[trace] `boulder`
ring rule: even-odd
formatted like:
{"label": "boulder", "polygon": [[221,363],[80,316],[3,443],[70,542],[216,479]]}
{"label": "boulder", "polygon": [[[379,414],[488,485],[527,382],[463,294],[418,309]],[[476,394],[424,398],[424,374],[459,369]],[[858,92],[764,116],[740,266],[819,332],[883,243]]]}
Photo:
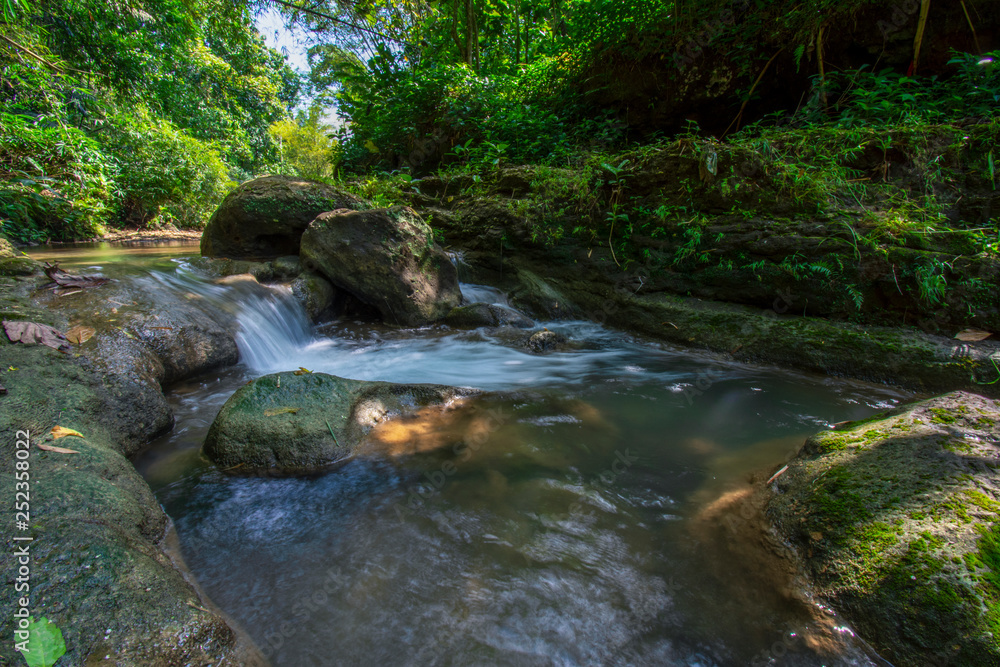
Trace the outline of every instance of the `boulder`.
{"label": "boulder", "polygon": [[1000,587],[1000,402],[958,391],[813,436],[773,484],[766,512],[779,533],[794,546],[817,593],[836,609],[887,660],[898,666],[1000,664],[1000,634],[998,630]]}
{"label": "boulder", "polygon": [[444,320],[445,324],[457,328],[504,327],[527,328],[534,326],[534,322],[515,309],[496,304],[475,303],[453,309]]}
{"label": "boulder", "polygon": [[456,399],[472,395],[475,391],[436,385],[405,385],[351,380],[325,374],[298,371],[273,374],[256,379],[239,389],[224,405],[210,428],[204,446],[205,455],[226,473],[242,475],[265,474],[275,475],[312,474],[341,464],[357,454],[366,436],[376,426],[388,420],[412,414],[428,407],[446,405]]}
{"label": "boulder", "polygon": [[315,322],[332,306],[336,292],[335,288],[326,280],[320,276],[306,271],[291,283],[292,294],[304,308],[311,321]]}
{"label": "boulder", "polygon": [[18,257],[19,254],[12,244],[4,237],[0,235],[0,258]]}
{"label": "boulder", "polygon": [[386,323],[402,326],[419,326],[442,319],[461,302],[457,270],[443,250],[434,242],[431,228],[409,207],[396,207],[388,209],[362,211],[340,210],[320,214],[309,226],[302,237],[301,254],[303,265],[326,276],[333,284],[350,292],[379,311]]}
{"label": "boulder", "polygon": [[[0,333],[0,361],[6,393],[0,396],[0,435],[9,455],[0,460],[0,493],[14,497],[15,443],[30,439],[31,525],[24,533],[8,531],[2,545],[10,554],[26,543],[13,541],[17,534],[34,537],[30,547],[32,557],[31,604],[36,616],[44,616],[61,629],[68,650],[59,665],[112,664],[163,667],[170,665],[264,665],[263,657],[201,594],[186,577],[169,542],[170,523],[148,485],[127,458],[171,427],[172,415],[160,388],[166,373],[164,363],[140,336],[107,326],[67,354],[44,346],[13,343]],[[38,289],[47,279],[0,279],[7,319],[25,319],[67,330],[70,322],[96,322],[92,312],[122,283],[116,282],[61,298]],[[2,631],[13,637],[14,596],[4,596]],[[11,641],[0,644],[0,664],[23,664]],[[49,432],[56,425],[76,430],[82,435],[53,441]],[[38,444],[53,444],[73,450],[75,454],[41,451]],[[60,308],[43,307],[38,295],[56,300]]]}
{"label": "boulder", "polygon": [[562,334],[545,329],[545,330],[534,333],[524,342],[524,347],[529,351],[535,353],[541,353],[551,351],[555,351],[569,343],[567,337]]}
{"label": "boulder", "polygon": [[38,275],[42,274],[44,269],[42,264],[26,256],[0,256],[0,276],[25,276]]}
{"label": "boulder", "polygon": [[322,212],[344,208],[358,209],[363,207],[362,200],[337,188],[315,181],[285,176],[264,176],[241,184],[228,195],[212,216],[202,236],[201,251],[204,256],[240,259],[268,259],[298,254],[300,238],[311,221]]}

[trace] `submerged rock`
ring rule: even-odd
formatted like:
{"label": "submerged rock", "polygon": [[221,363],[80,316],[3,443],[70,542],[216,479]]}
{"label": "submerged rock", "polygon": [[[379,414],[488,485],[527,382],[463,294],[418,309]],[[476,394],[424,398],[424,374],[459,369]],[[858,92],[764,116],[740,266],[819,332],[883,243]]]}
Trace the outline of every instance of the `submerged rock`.
{"label": "submerged rock", "polygon": [[565,345],[568,341],[567,337],[562,334],[552,331],[546,329],[532,334],[523,345],[531,352],[538,353],[553,351],[560,347]]}
{"label": "submerged rock", "polygon": [[203,451],[211,461],[229,474],[309,474],[332,467],[355,455],[367,434],[376,426],[388,420],[417,412],[423,408],[446,405],[458,398],[473,395],[475,391],[438,385],[408,385],[350,380],[320,373],[283,372],[258,378],[239,389],[224,405],[210,428]]}
{"label": "submerged rock", "polygon": [[474,303],[469,305],[454,308],[443,321],[447,325],[457,328],[503,327],[529,328],[534,326],[534,322],[515,309],[496,304]]}
{"label": "submerged rock", "polygon": [[301,254],[304,266],[324,275],[335,285],[348,291],[378,310],[388,325],[419,326],[443,319],[461,300],[456,269],[442,249],[434,242],[431,228],[409,207],[365,211],[340,210],[320,214],[302,235]]}
{"label": "submerged rock", "polygon": [[1000,402],[959,391],[811,437],[776,483],[766,511],[777,528],[795,546],[816,588],[882,655],[896,665],[924,666],[929,664],[1000,665],[1000,425]]}
{"label": "submerged rock", "polygon": [[272,258],[298,254],[302,233],[313,219],[322,212],[345,208],[357,209],[363,206],[362,200],[337,188],[316,181],[286,176],[264,176],[241,184],[228,195],[212,216],[202,236],[201,253],[210,257],[226,257],[235,259]]}

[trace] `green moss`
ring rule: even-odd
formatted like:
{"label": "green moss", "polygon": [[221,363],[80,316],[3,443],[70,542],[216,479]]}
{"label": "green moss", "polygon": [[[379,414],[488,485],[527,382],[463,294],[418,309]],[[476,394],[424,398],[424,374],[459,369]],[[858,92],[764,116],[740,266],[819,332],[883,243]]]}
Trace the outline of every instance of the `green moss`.
{"label": "green moss", "polygon": [[956,422],[958,418],[952,411],[939,408],[933,408],[929,411],[934,415],[931,419],[932,423],[941,424],[952,424]]}
{"label": "green moss", "polygon": [[1000,524],[994,522],[983,534],[980,539],[977,555],[978,559],[977,585],[985,600],[987,620],[990,630],[995,637],[1000,637]]}
{"label": "green moss", "polygon": [[858,584],[866,588],[874,585],[879,577],[879,573],[887,561],[892,558],[893,549],[899,542],[903,530],[898,526],[892,526],[884,522],[874,522],[865,525],[851,532],[848,538],[852,553],[858,565],[858,569],[854,574],[855,579]]}
{"label": "green moss", "polygon": [[969,489],[964,492],[972,504],[982,509],[993,513],[1000,514],[1000,503],[979,491]]}

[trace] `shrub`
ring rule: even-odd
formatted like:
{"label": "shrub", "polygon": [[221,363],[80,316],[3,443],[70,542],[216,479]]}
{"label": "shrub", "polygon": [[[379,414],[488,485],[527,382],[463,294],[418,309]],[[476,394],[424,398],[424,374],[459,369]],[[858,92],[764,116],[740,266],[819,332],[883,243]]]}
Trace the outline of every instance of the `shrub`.
{"label": "shrub", "polygon": [[122,113],[112,118],[111,127],[101,135],[101,145],[108,154],[114,156],[114,175],[116,186],[117,216],[123,224],[142,228],[155,224],[173,224],[179,227],[200,228],[233,185],[231,176],[216,147],[194,138],[165,119],[154,117],[140,108],[130,113]]}
{"label": "shrub", "polygon": [[102,222],[112,195],[111,167],[95,142],[79,129],[48,120],[43,116],[36,118],[0,112],[0,169],[3,179],[0,189],[0,230],[9,237],[23,243],[34,243],[49,239],[66,240],[91,237],[103,233]]}

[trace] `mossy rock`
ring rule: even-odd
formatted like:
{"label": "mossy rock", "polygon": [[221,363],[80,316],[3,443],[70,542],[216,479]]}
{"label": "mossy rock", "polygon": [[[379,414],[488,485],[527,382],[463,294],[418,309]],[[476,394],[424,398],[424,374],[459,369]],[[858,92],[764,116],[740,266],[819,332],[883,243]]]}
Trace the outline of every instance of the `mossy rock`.
{"label": "mossy rock", "polygon": [[0,276],[24,276],[39,275],[43,273],[43,268],[42,264],[25,256],[0,256]]}
{"label": "mossy rock", "polygon": [[476,393],[470,390],[434,385],[409,385],[351,380],[320,373],[304,373],[300,371],[274,374],[256,379],[239,389],[225,404],[211,426],[204,445],[204,454],[225,472],[236,475],[279,475],[312,474],[340,465],[355,455],[367,434],[382,422]]}
{"label": "mossy rock", "polygon": [[[0,381],[7,392],[0,396],[0,438],[6,454],[0,462],[0,492],[13,499],[15,491],[15,447],[24,432],[30,433],[31,522],[27,533],[8,532],[3,545],[9,554],[24,544],[11,539],[18,534],[30,534],[32,559],[31,602],[35,616],[44,615],[62,631],[68,650],[59,665],[103,664],[140,665],[263,665],[263,658],[201,596],[178,567],[179,555],[169,541],[169,521],[145,481],[127,459],[169,428],[174,420],[160,386],[170,374],[197,373],[219,355],[207,346],[221,333],[219,325],[194,321],[164,302],[124,307],[112,316],[110,298],[121,305],[144,293],[142,287],[121,279],[62,298],[40,289],[46,278],[0,278],[0,301],[7,318],[40,322],[66,331],[70,322],[93,324],[98,330],[93,338],[65,353],[42,346],[11,342],[0,332]],[[5,596],[1,605],[6,636],[13,636],[14,596]],[[0,644],[0,664],[23,664],[11,641]],[[84,437],[66,437],[54,442],[49,432],[56,425],[76,430]],[[170,326],[172,341],[147,336],[145,330]],[[43,442],[74,450],[74,454],[42,451],[37,445]],[[235,362],[235,345],[227,360]],[[135,332],[127,335],[118,325]]]}
{"label": "mossy rock", "polygon": [[4,236],[0,236],[0,258],[4,258],[15,257],[19,255],[18,251],[15,248]]}
{"label": "mossy rock", "polygon": [[379,311],[386,324],[404,326],[420,326],[440,320],[461,302],[457,271],[450,259],[434,241],[431,228],[409,207],[395,207],[387,209],[361,211],[341,210],[320,214],[302,235],[301,255],[304,266],[323,275],[333,283]]}
{"label": "mossy rock", "polygon": [[898,666],[923,666],[931,664],[971,667],[1000,664],[1000,456],[1000,402],[967,393],[957,392],[896,410],[878,417],[813,436],[777,481],[766,512],[777,528],[796,548],[819,595],[829,601],[882,656]]}
{"label": "mossy rock", "polygon": [[365,207],[362,200],[340,189],[317,181],[285,176],[264,176],[241,184],[228,195],[209,220],[202,237],[201,251],[204,256],[238,259],[269,259],[298,254],[302,233],[313,219],[321,213],[342,208],[359,209]]}

